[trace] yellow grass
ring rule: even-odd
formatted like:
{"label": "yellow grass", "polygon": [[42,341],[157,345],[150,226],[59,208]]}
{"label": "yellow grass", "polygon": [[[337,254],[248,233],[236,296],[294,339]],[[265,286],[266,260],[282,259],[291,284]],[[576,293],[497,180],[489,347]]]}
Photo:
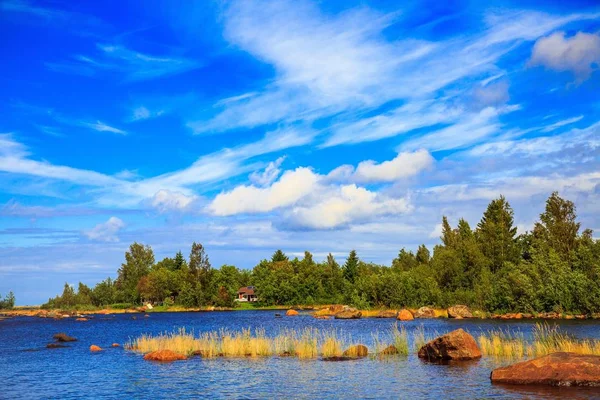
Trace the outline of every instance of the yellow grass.
{"label": "yellow grass", "polygon": [[499,330],[486,333],[479,336],[478,341],[483,355],[492,357],[509,358],[538,357],[555,352],[573,352],[581,354],[600,355],[600,340],[586,339],[580,340],[560,331],[559,326],[551,326],[547,324],[537,324],[533,333],[533,339],[529,341],[525,339],[523,334],[519,332],[513,333]]}

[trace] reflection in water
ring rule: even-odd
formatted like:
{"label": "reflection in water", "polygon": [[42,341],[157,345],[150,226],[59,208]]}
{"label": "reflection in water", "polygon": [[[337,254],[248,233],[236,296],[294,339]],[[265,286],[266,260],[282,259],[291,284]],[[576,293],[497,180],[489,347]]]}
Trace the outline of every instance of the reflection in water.
{"label": "reflection in water", "polygon": [[[16,318],[0,322],[0,370],[5,384],[0,392],[0,399],[73,398],[266,398],[440,398],[600,398],[599,389],[500,386],[490,384],[489,374],[492,369],[515,361],[485,358],[477,361],[436,364],[421,361],[414,354],[381,360],[368,358],[350,362],[328,362],[275,357],[264,359],[194,359],[167,364],[145,362],[140,355],[110,346],[114,341],[122,344],[143,333],[154,334],[173,331],[181,327],[197,333],[225,328],[230,330],[264,328],[267,334],[274,335],[285,329],[315,327],[321,330],[336,329],[373,349],[375,332],[381,340],[393,324],[394,320],[370,319],[348,321],[332,320],[317,320],[307,315],[294,318],[275,318],[272,311],[250,311],[244,312],[182,313],[153,314],[151,318],[132,319],[127,316],[118,315],[108,320],[94,319],[83,324],[70,320],[57,321],[31,318]],[[528,321],[416,320],[404,324],[411,338],[420,328],[429,337],[461,327],[475,335],[493,329],[519,329],[525,336],[529,335],[534,324]],[[579,337],[599,337],[598,324],[593,321],[563,321],[562,328]],[[45,349],[56,332],[65,332],[80,339],[64,349]],[[99,345],[104,351],[93,355],[88,351],[91,344]]]}

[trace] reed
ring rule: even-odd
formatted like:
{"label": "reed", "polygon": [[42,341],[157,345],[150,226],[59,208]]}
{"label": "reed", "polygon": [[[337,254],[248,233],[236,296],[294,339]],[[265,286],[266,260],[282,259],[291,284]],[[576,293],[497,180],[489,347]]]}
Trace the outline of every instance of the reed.
{"label": "reed", "polygon": [[409,354],[409,350],[408,335],[405,327],[403,325],[400,329],[397,322],[395,323],[392,329],[393,343],[397,350],[399,355],[407,356]]}

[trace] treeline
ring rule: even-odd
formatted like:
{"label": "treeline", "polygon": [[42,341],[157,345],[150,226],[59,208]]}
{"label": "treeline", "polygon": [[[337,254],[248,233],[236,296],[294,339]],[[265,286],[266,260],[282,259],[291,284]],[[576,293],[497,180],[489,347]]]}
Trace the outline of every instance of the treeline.
{"label": "treeline", "polygon": [[14,307],[15,303],[15,297],[12,291],[10,291],[7,296],[6,295],[2,301],[2,297],[0,294],[0,310],[3,309],[11,309]]}
{"label": "treeline", "polygon": [[268,260],[263,260],[250,271],[227,265],[213,269],[202,245],[194,242],[188,260],[179,252],[173,257],[156,262],[151,248],[137,243],[132,244],[114,282],[109,278],[91,289],[80,283],[77,292],[66,284],[63,294],[49,301],[47,307],[65,308],[81,305],[103,306],[116,303],[139,304],[143,301],[192,307],[212,305],[219,306],[235,306],[236,291],[242,286],[255,285],[260,305],[302,305],[345,303],[361,308],[378,307],[417,307],[426,305],[444,307],[455,304],[467,304],[474,308],[491,312],[566,312],[589,313],[600,311],[600,241],[593,239],[591,230],[580,231],[574,204],[554,193],[546,201],[545,209],[531,232],[517,236],[512,207],[503,196],[490,202],[477,226],[473,229],[466,220],[461,219],[455,228],[443,217],[441,243],[430,250],[423,244],[414,252],[402,249],[390,266],[362,262],[353,249],[341,266],[331,253],[324,262],[314,262],[312,254],[306,251],[303,258],[290,259],[279,249]]}

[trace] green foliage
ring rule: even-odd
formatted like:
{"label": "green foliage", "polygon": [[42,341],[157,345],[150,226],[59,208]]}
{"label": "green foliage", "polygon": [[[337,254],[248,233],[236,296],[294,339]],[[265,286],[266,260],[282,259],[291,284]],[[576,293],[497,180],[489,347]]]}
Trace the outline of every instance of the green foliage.
{"label": "green foliage", "polygon": [[0,309],[11,309],[14,307],[15,303],[15,298],[14,294],[11,290],[2,301],[2,297],[0,294]]}
{"label": "green foliage", "polygon": [[579,234],[580,225],[576,220],[575,205],[553,193],[533,232],[517,236],[512,208],[503,196],[490,202],[475,230],[462,218],[454,229],[445,216],[442,220],[442,243],[433,247],[433,256],[425,245],[420,245],[415,253],[402,248],[390,267],[359,260],[356,251],[352,249],[342,268],[331,253],[323,262],[316,261],[311,253],[306,251],[303,258],[290,260],[281,250],[275,251],[269,260],[262,260],[251,270],[241,270],[231,265],[224,265],[218,269],[212,268],[204,247],[196,242],[192,246],[188,263],[180,252],[155,264],[152,248],[136,243],[132,244],[119,271],[116,282],[108,278],[91,289],[81,282],[76,290],[66,283],[62,295],[50,300],[44,307],[50,308],[117,307],[131,307],[143,300],[165,305],[178,304],[186,307],[215,306],[253,309],[256,305],[235,302],[239,287],[254,286],[260,306],[305,305],[343,303],[360,308],[385,307],[389,308],[431,306],[444,307],[455,304],[466,304],[485,312],[561,312],[594,313],[600,311],[600,241],[594,239],[590,229]]}

